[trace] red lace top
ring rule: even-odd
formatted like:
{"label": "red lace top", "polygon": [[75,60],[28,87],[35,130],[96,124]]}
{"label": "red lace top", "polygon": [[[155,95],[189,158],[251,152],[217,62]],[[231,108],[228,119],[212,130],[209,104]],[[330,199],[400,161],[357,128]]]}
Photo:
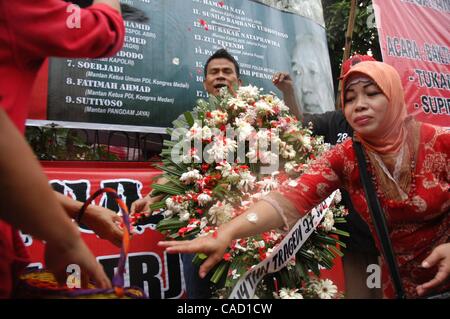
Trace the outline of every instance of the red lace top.
{"label": "red lace top", "polygon": [[[415,164],[411,169],[411,181],[407,198],[403,200],[396,200],[388,199],[380,188],[378,179],[374,178],[378,194],[386,216],[391,239],[396,256],[406,294],[410,297],[416,297],[416,286],[433,279],[438,268],[425,269],[420,266],[422,262],[436,246],[449,241],[449,226],[450,194],[449,190],[450,170],[450,134],[442,130],[427,124],[417,124],[420,140],[418,145]],[[298,179],[296,187],[283,186],[281,192],[295,207],[302,214],[308,211],[327,197],[336,189],[343,186],[350,194],[354,207],[368,224],[379,248],[379,241],[375,233],[361,183],[352,140],[350,139],[328,152],[303,175]],[[382,268],[382,278],[384,295],[388,298],[394,297],[394,290],[388,274],[388,268],[383,263]]]}

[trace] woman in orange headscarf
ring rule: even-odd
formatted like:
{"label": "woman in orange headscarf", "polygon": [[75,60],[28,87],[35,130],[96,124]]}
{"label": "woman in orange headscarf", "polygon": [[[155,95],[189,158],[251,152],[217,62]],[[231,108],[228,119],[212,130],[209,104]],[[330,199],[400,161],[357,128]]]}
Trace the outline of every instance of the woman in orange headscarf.
{"label": "woman in orange headscarf", "polygon": [[[449,212],[450,208],[449,176],[450,166],[450,134],[439,128],[418,122],[407,116],[401,80],[395,69],[383,62],[362,62],[351,69],[343,78],[344,90],[341,97],[346,118],[355,131],[354,139],[358,139],[366,150],[368,167],[372,174],[378,196],[386,216],[392,244],[405,293],[409,298],[439,290],[448,289],[449,284],[444,283],[450,274]],[[308,171],[296,180],[295,187],[285,185],[279,191],[273,192],[252,207],[245,213],[220,227],[216,236],[198,238],[192,241],[176,242],[160,242],[170,252],[203,252],[209,256],[200,269],[200,276],[204,275],[220,260],[231,239],[248,236],[285,225],[289,227],[338,188],[343,187],[348,191],[355,208],[367,222],[378,245],[379,241],[373,227],[361,181],[352,139],[348,139],[325,154],[311,165]],[[395,294],[386,266],[383,261],[383,286],[385,298],[393,298]]]}

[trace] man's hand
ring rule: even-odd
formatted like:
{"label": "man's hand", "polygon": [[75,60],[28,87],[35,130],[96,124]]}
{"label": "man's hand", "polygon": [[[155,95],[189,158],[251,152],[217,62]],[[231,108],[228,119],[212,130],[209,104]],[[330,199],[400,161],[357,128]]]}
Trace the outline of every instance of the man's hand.
{"label": "man's hand", "polygon": [[123,231],[120,228],[116,223],[120,223],[122,221],[121,217],[112,211],[108,209],[99,206],[93,205],[89,205],[86,210],[82,218],[82,223],[89,227],[97,235],[101,238],[109,241],[120,248],[122,244]]}
{"label": "man's hand", "polygon": [[450,272],[450,243],[446,243],[438,246],[432,252],[422,263],[422,267],[426,268],[430,268],[438,264],[438,271],[433,279],[421,285],[416,288],[418,295],[421,296],[425,295],[429,293],[434,289],[445,282],[449,278]]}
{"label": "man's hand", "polygon": [[284,72],[277,72],[273,75],[272,80],[273,84],[283,93],[283,99],[285,103],[289,108],[290,112],[299,119],[303,118],[300,110],[301,110],[295,91],[294,87],[294,83],[291,77],[288,73]]}
{"label": "man's hand", "polygon": [[81,283],[83,288],[87,288],[90,279],[93,280],[98,288],[111,288],[111,283],[110,281],[104,272],[102,266],[97,262],[95,258],[82,240],[79,235],[76,239],[72,238],[69,240],[62,240],[55,243],[51,242],[46,242],[45,257],[46,267],[54,274],[59,284],[63,286],[66,284],[67,276],[66,270],[68,265],[73,264],[78,265],[81,270]]}
{"label": "man's hand", "polygon": [[160,196],[152,197],[148,195],[146,196],[137,200],[132,203],[130,212],[131,214],[140,213],[151,213],[151,209],[150,206],[162,200],[162,196]]}
{"label": "man's hand", "polygon": [[278,72],[273,75],[272,81],[275,86],[284,94],[291,94],[294,90],[294,84],[292,79],[289,73],[283,72]]}

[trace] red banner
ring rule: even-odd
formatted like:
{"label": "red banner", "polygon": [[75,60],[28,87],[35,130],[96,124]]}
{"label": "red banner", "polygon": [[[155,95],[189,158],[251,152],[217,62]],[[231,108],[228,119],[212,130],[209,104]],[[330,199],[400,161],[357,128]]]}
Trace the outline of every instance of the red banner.
{"label": "red banner", "polygon": [[[107,187],[115,189],[124,202],[130,207],[132,202],[148,193],[154,177],[162,173],[147,163],[105,162],[41,162],[52,186],[55,190],[72,198],[83,202],[99,188]],[[178,298],[184,297],[185,285],[179,255],[166,254],[156,243],[164,238],[160,233],[154,230],[158,219],[148,220],[145,224],[136,226],[137,233],[132,237],[127,265],[127,272],[124,284],[143,288],[151,299]],[[80,230],[85,241],[104,268],[108,276],[112,278],[119,259],[120,249],[109,242],[98,238],[93,232],[81,225]],[[31,257],[30,267],[42,268],[44,264],[44,247],[43,243],[24,233],[23,238]],[[340,291],[344,291],[344,281],[341,260],[336,258],[336,266],[331,270],[322,270],[323,278],[330,278],[337,286]],[[116,203],[107,193],[95,201],[96,204],[110,209],[117,212],[119,209]]]}
{"label": "red banner", "polygon": [[[152,182],[152,178],[160,174],[159,170],[153,169],[149,163],[121,163],[87,162],[42,162],[43,166],[53,188],[58,191],[70,197],[83,202],[99,188],[108,187],[115,189],[129,208],[133,201],[147,194],[150,190],[149,186]],[[179,298],[183,296],[185,289],[179,255],[168,255],[156,243],[164,237],[154,229],[156,220],[149,220],[147,224],[136,226],[137,233],[131,239],[125,280],[125,284],[143,288],[151,299],[173,298]],[[109,242],[98,238],[93,232],[81,225],[80,230],[85,241],[105,270],[106,274],[112,279],[120,254],[120,249]],[[29,267],[42,268],[44,249],[43,243],[25,234],[23,238],[31,257],[32,262]],[[107,193],[95,201],[96,204],[119,212],[117,204]]]}
{"label": "red banner", "polygon": [[449,25],[450,21],[450,2],[445,0],[429,0],[425,1],[411,0],[373,0],[381,48],[384,62],[394,66],[400,74],[405,91],[405,97],[409,113],[421,121],[442,126],[450,127],[450,31]]}

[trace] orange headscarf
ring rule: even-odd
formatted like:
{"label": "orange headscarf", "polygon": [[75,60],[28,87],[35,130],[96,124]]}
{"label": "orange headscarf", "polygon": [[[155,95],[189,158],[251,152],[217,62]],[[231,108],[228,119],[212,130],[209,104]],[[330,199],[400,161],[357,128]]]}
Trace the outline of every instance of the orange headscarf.
{"label": "orange headscarf", "polygon": [[[406,135],[405,120],[407,117],[407,112],[404,100],[404,93],[400,77],[397,71],[391,66],[383,62],[371,61],[362,62],[352,67],[344,76],[342,86],[344,88],[348,80],[356,74],[361,74],[367,76],[377,84],[389,101],[389,106],[384,118],[381,132],[383,132],[376,141],[366,139],[364,136],[356,132],[357,137],[366,148],[382,155],[396,153],[398,152],[405,141]],[[345,106],[345,89],[341,93],[341,104],[344,109]]]}

